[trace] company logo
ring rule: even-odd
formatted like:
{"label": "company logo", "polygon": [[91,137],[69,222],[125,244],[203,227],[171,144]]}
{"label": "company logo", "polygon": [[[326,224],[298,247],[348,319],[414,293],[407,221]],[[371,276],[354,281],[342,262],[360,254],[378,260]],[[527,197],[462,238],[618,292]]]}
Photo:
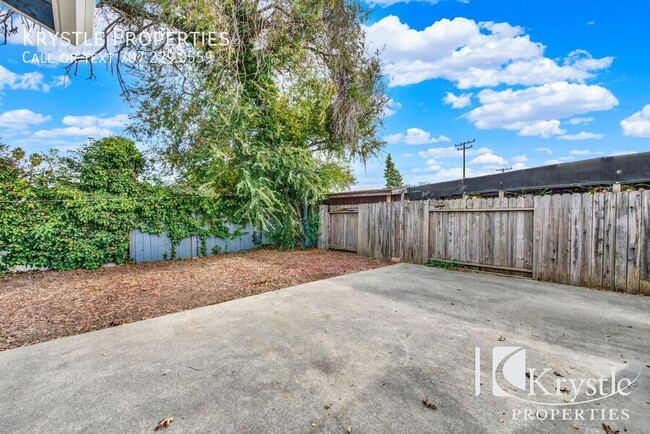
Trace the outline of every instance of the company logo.
{"label": "company logo", "polygon": [[[565,406],[591,403],[602,400],[615,395],[628,396],[631,392],[630,386],[640,377],[641,369],[634,379],[618,376],[613,366],[608,377],[586,378],[567,378],[553,369],[548,367],[542,369],[528,368],[526,361],[526,349],[515,346],[499,346],[492,349],[491,389],[493,396],[513,398],[523,402],[539,405]],[[475,347],[475,395],[479,396],[481,392],[481,348]]]}
{"label": "company logo", "polygon": [[[201,32],[159,31],[149,29],[137,32],[114,29],[109,35],[102,32],[64,32],[56,34],[38,28],[22,31],[22,45],[36,49],[23,51],[22,57],[23,63],[38,64],[68,64],[74,62],[109,63],[118,61],[124,63],[172,64],[191,63],[214,63],[220,50],[228,48],[231,43],[229,34],[224,31]],[[74,41],[84,41],[75,46]],[[200,48],[212,48],[207,51]]]}

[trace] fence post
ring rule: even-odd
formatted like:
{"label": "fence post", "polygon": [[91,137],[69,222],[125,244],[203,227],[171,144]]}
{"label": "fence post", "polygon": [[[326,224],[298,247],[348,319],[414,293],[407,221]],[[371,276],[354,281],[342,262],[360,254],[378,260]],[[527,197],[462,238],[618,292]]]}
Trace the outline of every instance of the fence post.
{"label": "fence post", "polygon": [[422,234],[423,246],[422,245],[423,251],[423,263],[426,264],[429,259],[429,219],[430,215],[429,208],[429,200],[424,201],[423,220],[423,230]]}
{"label": "fence post", "polygon": [[318,244],[318,248],[323,249],[328,249],[329,225],[329,205],[321,205],[319,208],[319,225]]}
{"label": "fence post", "polygon": [[640,293],[647,296],[650,296],[650,190],[647,190],[642,193],[641,203],[642,201],[640,216],[641,214],[641,223],[639,243],[640,261]]}

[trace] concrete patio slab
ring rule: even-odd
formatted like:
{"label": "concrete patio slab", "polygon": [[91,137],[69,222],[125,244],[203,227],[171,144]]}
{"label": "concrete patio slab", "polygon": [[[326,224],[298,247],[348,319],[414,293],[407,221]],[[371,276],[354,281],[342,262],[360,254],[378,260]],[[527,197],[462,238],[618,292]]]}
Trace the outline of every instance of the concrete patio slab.
{"label": "concrete patio slab", "polygon": [[[650,433],[650,299],[493,275],[444,271],[414,265],[402,264],[325,280],[225,303],[0,353],[0,432],[82,432],[127,433],[152,432],[159,419],[175,417],[167,432],[272,433],[501,433],[604,433],[602,422],[621,432]],[[496,384],[513,398],[492,395],[493,347],[520,347],[526,350],[526,367],[535,369],[531,378],[525,378],[527,391],[519,390],[521,356],[496,367]],[[569,379],[609,378],[613,367],[617,381],[638,377],[631,386],[609,397],[574,406],[570,400],[584,401],[599,397]],[[567,380],[559,396],[540,396],[540,387],[550,388],[557,379]],[[480,395],[476,396],[476,347],[480,348]],[[436,410],[423,406],[424,398],[436,406]],[[530,383],[537,393],[528,395]],[[551,370],[538,378],[544,367]]]}

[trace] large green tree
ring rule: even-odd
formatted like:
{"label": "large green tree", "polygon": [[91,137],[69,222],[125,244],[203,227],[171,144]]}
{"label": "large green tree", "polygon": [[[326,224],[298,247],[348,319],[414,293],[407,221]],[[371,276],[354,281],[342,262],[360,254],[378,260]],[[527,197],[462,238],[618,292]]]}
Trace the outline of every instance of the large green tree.
{"label": "large green tree", "polygon": [[[87,60],[109,53],[113,54],[113,67],[123,87],[125,97],[135,108],[130,132],[137,138],[154,145],[178,183],[207,195],[235,197],[239,204],[239,217],[252,222],[269,223],[278,229],[284,243],[299,238],[302,230],[297,209],[304,204],[316,204],[329,191],[344,188],[354,181],[350,168],[351,160],[358,159],[364,161],[384,145],[377,137],[386,100],[378,57],[367,53],[362,23],[367,14],[356,0],[223,0],[104,0],[98,4],[104,20],[108,43]],[[173,31],[196,35],[220,33],[219,42],[209,44],[199,37],[182,44],[173,36],[159,43],[146,43],[152,31]],[[69,66],[70,74],[84,65],[82,59]],[[125,32],[134,32],[135,38],[119,39]]]}

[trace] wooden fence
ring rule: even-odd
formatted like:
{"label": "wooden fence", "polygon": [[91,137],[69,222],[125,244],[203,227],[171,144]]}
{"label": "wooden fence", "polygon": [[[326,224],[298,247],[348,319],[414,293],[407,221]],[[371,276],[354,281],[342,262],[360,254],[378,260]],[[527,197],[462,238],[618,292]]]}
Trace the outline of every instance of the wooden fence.
{"label": "wooden fence", "polygon": [[458,264],[527,275],[539,280],[597,288],[650,295],[650,191],[622,193],[595,193],[536,196],[521,196],[516,198],[470,199],[364,204],[353,207],[320,207],[319,247],[355,251],[362,255],[382,259],[400,258],[404,262],[424,264],[429,260],[453,261]]}

